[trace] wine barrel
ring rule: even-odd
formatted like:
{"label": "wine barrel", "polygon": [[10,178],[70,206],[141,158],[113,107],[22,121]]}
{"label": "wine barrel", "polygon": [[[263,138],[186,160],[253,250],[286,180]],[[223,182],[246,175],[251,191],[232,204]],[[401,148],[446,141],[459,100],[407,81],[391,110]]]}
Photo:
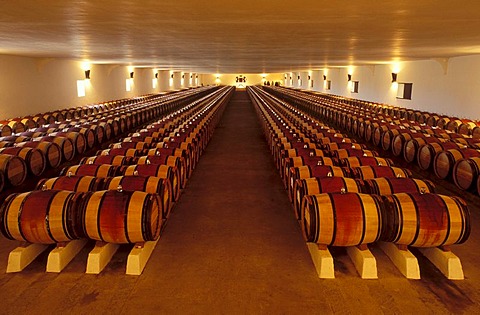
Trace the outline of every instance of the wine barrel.
{"label": "wine barrel", "polygon": [[417,162],[419,166],[422,170],[428,170],[433,164],[434,159],[437,153],[446,150],[450,149],[459,148],[463,146],[454,142],[448,141],[446,142],[434,142],[428,143],[420,147],[417,154]]}
{"label": "wine barrel", "polygon": [[315,177],[319,178],[332,177],[347,177],[348,171],[344,168],[336,166],[320,165],[307,165],[305,166],[293,167],[289,169],[288,186],[288,194],[291,201],[293,200],[293,194],[295,182],[300,179],[310,178]]}
{"label": "wine barrel", "polygon": [[403,150],[403,156],[405,161],[410,163],[411,162],[415,161],[416,158],[420,147],[426,144],[436,142],[441,142],[440,139],[429,135],[424,135],[422,136],[413,138],[405,142]]}
{"label": "wine barrel", "polygon": [[185,188],[187,177],[186,178],[187,173],[185,161],[182,157],[165,155],[157,155],[153,156],[142,156],[138,157],[134,160],[132,164],[146,164],[165,165],[177,168],[179,172],[180,185],[182,189]]}
{"label": "wine barrel", "polygon": [[472,131],[472,138],[477,139],[479,139],[480,137],[480,126],[477,126],[473,128]]}
{"label": "wine barrel", "polygon": [[38,149],[43,152],[46,162],[46,166],[51,168],[55,168],[59,166],[62,160],[62,155],[60,147],[55,143],[51,142],[35,141],[29,141],[27,142],[17,143],[16,146],[21,147],[27,147],[34,148]]}
{"label": "wine barrel", "polygon": [[348,167],[369,166],[367,165],[374,166],[393,166],[394,164],[392,160],[388,158],[374,157],[367,157],[361,156],[363,157],[349,157],[341,159],[340,160],[340,165],[344,167]]}
{"label": "wine barrel", "polygon": [[27,168],[28,172],[35,176],[40,176],[44,171],[46,167],[46,159],[44,153],[40,150],[35,148],[27,147],[9,147],[0,149],[0,154],[5,154],[14,155],[20,157],[25,161]]}
{"label": "wine barrel", "polygon": [[118,155],[96,155],[98,156],[86,157],[85,157],[80,160],[80,164],[97,164],[95,165],[103,164],[107,164],[117,166],[134,164],[132,162],[132,158],[130,157]]}
{"label": "wine barrel", "polygon": [[73,175],[84,176],[91,176],[104,178],[107,177],[112,177],[116,175],[118,167],[113,165],[101,164],[95,165],[97,164],[79,164],[81,165],[68,166],[62,169],[59,176],[69,176]]}
{"label": "wine barrel", "polygon": [[375,157],[379,154],[375,151],[359,149],[340,149],[335,151],[330,151],[330,155],[334,158],[341,160],[340,159],[351,157]]}
{"label": "wine barrel", "polygon": [[402,132],[402,130],[400,129],[389,129],[382,134],[381,139],[381,146],[385,151],[389,151],[391,149],[394,137]]}
{"label": "wine barrel", "polygon": [[33,129],[38,127],[37,123],[33,120],[31,116],[26,116],[28,117],[23,117],[21,120],[21,122],[25,125],[25,129],[27,130],[29,129]]}
{"label": "wine barrel", "polygon": [[293,197],[294,212],[298,221],[300,218],[301,203],[305,195],[315,195],[323,193],[340,193],[351,192],[360,193],[364,190],[363,186],[364,186],[363,180],[341,177],[328,177],[324,178],[310,178],[300,179],[295,182]]}
{"label": "wine barrel", "polygon": [[2,121],[1,123],[0,121],[0,136],[4,137],[5,136],[11,136],[12,134],[13,133],[11,128],[6,121]]}
{"label": "wine barrel", "polygon": [[458,133],[466,135],[471,135],[473,130],[477,125],[477,123],[473,121],[464,121],[458,126],[457,131]]}
{"label": "wine barrel", "polygon": [[439,152],[437,154],[434,159],[434,164],[433,164],[435,175],[440,178],[444,179],[450,176],[452,172],[454,166],[456,162],[462,159],[473,157],[480,157],[480,150],[470,149],[451,149]]}
{"label": "wine barrel", "polygon": [[296,167],[306,165],[318,165],[339,166],[338,160],[333,158],[327,157],[310,157],[300,156],[298,157],[285,158],[283,162],[282,161],[283,166],[280,173],[282,178],[284,182],[285,188],[287,188],[289,175],[289,169],[292,167]]}
{"label": "wine barrel", "polygon": [[384,198],[385,211],[382,235],[381,240],[401,245],[406,245],[416,247],[433,247],[446,245],[459,244],[465,242],[468,238],[470,234],[470,216],[468,208],[464,200],[458,197],[433,194],[407,193],[402,193],[382,197]]}
{"label": "wine barrel", "polygon": [[138,165],[121,166],[119,170],[119,174],[126,176],[137,176],[135,175],[144,176],[153,176],[168,179],[171,183],[173,195],[173,200],[177,201],[180,195],[180,182],[178,168],[165,165],[145,164],[136,164]]}
{"label": "wine barrel", "polygon": [[107,190],[90,193],[85,193],[81,207],[79,207],[84,236],[90,239],[111,243],[134,243],[150,241],[154,241],[158,239],[164,218],[162,217],[160,196],[156,194],[148,194],[144,192],[136,191],[122,191]]}
{"label": "wine barrel", "polygon": [[72,140],[73,143],[75,148],[75,152],[78,154],[82,154],[86,151],[87,147],[87,144],[86,139],[84,134],[77,132],[70,131],[68,132],[57,132],[49,134],[50,136],[57,137],[66,137]]}
{"label": "wine barrel", "polygon": [[383,203],[379,196],[366,194],[352,193],[324,193],[326,194],[310,195],[305,196],[301,207],[301,224],[304,237],[307,242],[312,242],[323,245],[342,246],[353,246],[372,243],[376,241],[380,238],[382,229],[382,223]]}
{"label": "wine barrel", "polygon": [[150,148],[150,144],[145,142],[117,142],[119,143],[114,143],[109,146],[111,148],[122,149],[134,149],[139,151],[143,151],[148,149]]}
{"label": "wine barrel", "polygon": [[27,166],[24,160],[17,156],[6,154],[0,154],[0,169],[4,174],[6,182],[13,186],[17,186],[21,185],[25,181],[27,174]]}
{"label": "wine barrel", "polygon": [[321,149],[324,150],[330,151],[334,151],[342,149],[354,149],[363,150],[367,149],[366,145],[362,144],[354,143],[330,143],[322,145]]}
{"label": "wine barrel", "polygon": [[118,155],[123,156],[134,157],[139,156],[144,154],[144,152],[136,149],[118,148],[112,148],[110,149],[98,150],[96,155],[109,155],[113,156]]}
{"label": "wine barrel", "polygon": [[164,218],[168,218],[173,205],[173,191],[169,180],[153,176],[119,176],[113,177],[105,178],[103,189],[108,190],[116,190],[120,188],[124,191],[140,191],[151,194],[159,194],[161,202],[160,204],[162,213]]}
{"label": "wine barrel", "polygon": [[78,201],[83,197],[83,193],[77,193],[69,191],[55,190],[38,190],[29,192],[12,194],[8,196],[0,208],[0,229],[3,235],[10,239],[34,243],[50,244],[69,241],[78,237],[75,231],[75,227],[78,223],[76,219]]}
{"label": "wine barrel", "polygon": [[417,193],[435,193],[435,186],[432,182],[428,180],[424,180],[409,178],[389,178],[381,177],[379,178],[365,179],[365,187],[366,189],[362,192],[371,194],[382,195],[388,195],[400,193],[409,193],[413,192]]}
{"label": "wine barrel", "polygon": [[13,133],[20,133],[25,131],[25,125],[19,120],[10,120],[6,123],[11,127]]}
{"label": "wine barrel", "polygon": [[55,143],[60,147],[63,159],[67,161],[71,161],[75,155],[75,147],[73,142],[71,139],[64,137],[58,137],[46,136],[44,137],[39,137],[34,139],[34,141],[42,141],[51,142]]}
{"label": "wine barrel", "polygon": [[364,180],[374,178],[384,177],[393,178],[408,178],[412,175],[410,170],[403,168],[394,167],[386,166],[360,166],[351,168],[351,176],[354,178],[359,178]]}
{"label": "wine barrel", "polygon": [[86,144],[86,148],[87,150],[93,148],[95,145],[95,135],[94,133],[91,129],[87,128],[74,126],[76,127],[67,128],[67,132],[76,132],[80,133],[84,135]]}
{"label": "wine barrel", "polygon": [[392,142],[392,146],[391,147],[393,155],[398,156],[402,155],[404,150],[405,144],[408,141],[414,138],[419,137],[424,137],[423,133],[416,132],[412,131],[407,131],[409,132],[402,132],[394,137]]}
{"label": "wine barrel", "polygon": [[95,191],[103,189],[102,178],[91,176],[71,175],[73,176],[62,176],[58,177],[41,179],[37,184],[35,190],[65,190],[69,191],[82,192]]}
{"label": "wine barrel", "polygon": [[464,190],[468,190],[475,187],[478,178],[480,174],[480,157],[470,157],[472,158],[461,159],[456,162],[453,169],[452,175],[454,182],[458,188]]}

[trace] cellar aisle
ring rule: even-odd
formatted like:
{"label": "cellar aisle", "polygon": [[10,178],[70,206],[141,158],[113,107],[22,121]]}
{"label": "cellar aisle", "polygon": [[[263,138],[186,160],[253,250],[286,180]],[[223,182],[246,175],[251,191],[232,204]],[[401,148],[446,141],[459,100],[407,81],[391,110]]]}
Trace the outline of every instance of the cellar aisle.
{"label": "cellar aisle", "polygon": [[453,249],[463,259],[467,280],[454,282],[446,280],[434,267],[419,256],[423,279],[416,281],[405,279],[376,245],[370,246],[377,260],[379,280],[361,280],[343,248],[333,248],[336,280],[322,280],[318,278],[282,183],[274,165],[254,109],[245,91],[238,90],[228,105],[222,119],[178,203],[149,262],[141,276],[124,276],[128,248],[123,246],[102,274],[96,276],[84,274],[86,257],[93,244],[89,244],[61,274],[48,274],[44,272],[46,255],[42,255],[21,274],[5,274],[8,253],[17,243],[0,238],[0,296],[2,303],[0,314],[32,314],[59,313],[80,314],[95,313],[118,314],[264,314],[339,313],[343,314],[412,313],[433,313],[438,314],[472,312],[480,309],[480,274],[474,263],[479,260],[471,253],[479,245],[479,233],[474,228],[471,241]]}

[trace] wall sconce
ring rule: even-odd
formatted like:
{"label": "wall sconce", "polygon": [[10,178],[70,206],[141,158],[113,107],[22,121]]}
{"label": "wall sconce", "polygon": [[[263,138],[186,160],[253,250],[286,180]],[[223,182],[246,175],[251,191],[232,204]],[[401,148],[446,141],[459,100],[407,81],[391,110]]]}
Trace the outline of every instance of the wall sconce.
{"label": "wall sconce", "polygon": [[325,75],[323,75],[323,80],[326,81],[327,80],[327,76]]}
{"label": "wall sconce", "polygon": [[183,73],[182,75],[182,79],[184,79],[185,75]]}
{"label": "wall sconce", "polygon": [[399,74],[395,73],[391,73],[392,77],[392,83],[398,82],[397,81],[397,75]]}
{"label": "wall sconce", "polygon": [[297,79],[300,80],[300,75],[299,76],[298,74]]}
{"label": "wall sconce", "polygon": [[193,77],[193,75],[190,75],[190,79],[194,78]]}
{"label": "wall sconce", "polygon": [[155,73],[155,79],[158,79],[158,73],[159,72]]}
{"label": "wall sconce", "polygon": [[85,70],[85,79],[88,79],[89,81],[90,77],[90,70]]}
{"label": "wall sconce", "polygon": [[133,79],[134,77],[134,72],[130,72],[130,78]]}
{"label": "wall sconce", "polygon": [[174,78],[174,74],[172,72],[171,77],[172,80]]}
{"label": "wall sconce", "polygon": [[198,79],[198,75],[196,75],[196,79]]}
{"label": "wall sconce", "polygon": [[308,80],[311,80],[311,76],[309,74],[308,76]]}
{"label": "wall sconce", "polygon": [[350,81],[352,80],[352,75],[351,74],[347,74],[347,78],[349,82]]}

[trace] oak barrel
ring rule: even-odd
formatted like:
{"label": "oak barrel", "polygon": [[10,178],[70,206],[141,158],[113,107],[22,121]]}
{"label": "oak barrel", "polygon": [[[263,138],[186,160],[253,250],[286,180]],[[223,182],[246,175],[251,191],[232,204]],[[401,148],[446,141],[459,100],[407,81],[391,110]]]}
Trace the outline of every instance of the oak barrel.
{"label": "oak barrel", "polygon": [[305,196],[301,207],[301,224],[305,241],[324,245],[343,246],[353,246],[372,243],[376,241],[380,238],[382,227],[382,223],[383,203],[379,196],[366,194],[352,193],[324,193],[326,194],[310,195]]}
{"label": "oak barrel", "polygon": [[60,147],[55,143],[51,142],[35,141],[27,141],[29,142],[24,142],[16,144],[16,146],[23,147],[27,147],[39,149],[41,151],[42,151],[45,157],[47,167],[54,168],[58,167],[62,160],[62,155]]}
{"label": "oak barrel", "polygon": [[125,191],[106,190],[90,193],[86,193],[79,208],[80,218],[82,223],[83,235],[90,239],[112,243],[134,243],[157,240],[160,234],[160,231],[163,220],[161,209],[161,203],[159,195],[136,191]]}
{"label": "oak barrel", "polygon": [[6,238],[34,243],[50,244],[69,241],[78,238],[75,232],[75,227],[78,223],[76,219],[77,204],[79,199],[84,194],[69,191],[57,190],[39,190],[29,192],[9,195],[0,208],[0,230]]}
{"label": "oak barrel", "polygon": [[130,157],[118,155],[96,155],[98,156],[86,157],[85,157],[80,160],[80,164],[108,164],[118,166],[124,165],[128,165],[132,164],[132,158]]}
{"label": "oak barrel", "polygon": [[293,202],[295,215],[297,219],[300,219],[300,215],[301,203],[305,195],[315,195],[323,193],[330,193],[351,192],[360,193],[364,190],[363,186],[364,186],[363,180],[341,177],[328,177],[326,178],[310,178],[300,179],[295,182],[294,190],[293,197],[294,195]]}
{"label": "oak barrel", "polygon": [[480,157],[470,157],[472,158],[462,159],[458,160],[454,166],[452,174],[453,180],[457,187],[464,190],[468,190],[475,187],[478,178],[480,174]]}
{"label": "oak barrel", "polygon": [[433,247],[445,245],[459,244],[465,242],[468,238],[470,234],[470,216],[468,208],[465,202],[461,198],[457,197],[434,194],[406,193],[383,196],[385,208],[384,223],[384,228],[382,232],[381,240],[402,245],[407,245],[417,247]]}
{"label": "oak barrel", "polygon": [[40,176],[44,171],[46,167],[46,159],[44,153],[40,150],[35,148],[27,147],[8,147],[6,148],[1,148],[0,151],[1,154],[7,154],[14,155],[20,157],[25,161],[27,168],[28,172],[35,176]]}
{"label": "oak barrel", "polygon": [[396,178],[401,177],[411,177],[411,171],[407,169],[403,168],[386,166],[360,166],[351,168],[351,174],[353,178],[368,179],[382,177]]}
{"label": "oak barrel", "polygon": [[36,190],[44,190],[48,189],[53,190],[65,190],[69,191],[82,192],[95,191],[103,189],[103,178],[96,177],[92,176],[72,175],[73,176],[62,176],[58,177],[41,179],[37,184]]}
{"label": "oak barrel", "polygon": [[366,190],[362,192],[373,194],[382,195],[389,195],[399,193],[408,193],[412,192],[425,193],[434,193],[435,185],[431,181],[427,180],[423,180],[411,178],[393,178],[381,177],[377,178],[367,179],[364,181]]}
{"label": "oak barrel", "polygon": [[59,176],[69,176],[73,175],[86,176],[91,176],[104,178],[105,177],[112,177],[116,175],[118,167],[113,165],[103,164],[79,164],[81,165],[68,166],[62,169]]}
{"label": "oak barrel", "polygon": [[142,176],[153,176],[168,179],[171,183],[173,195],[173,200],[177,201],[180,195],[180,182],[179,173],[177,168],[165,165],[145,164],[136,164],[138,165],[121,166],[119,170],[119,174],[126,176],[133,176],[137,175]]}
{"label": "oak barrel", "polygon": [[169,180],[153,176],[119,176],[115,177],[109,177],[104,179],[103,189],[108,190],[116,190],[120,188],[124,191],[140,191],[152,194],[157,194],[160,196],[161,204],[161,210],[163,217],[168,218],[173,204],[173,191]]}
{"label": "oak barrel", "polygon": [[346,167],[369,166],[367,165],[374,166],[393,166],[394,164],[392,160],[388,158],[374,157],[367,157],[361,156],[363,157],[349,157],[341,159],[340,160],[340,165]]}
{"label": "oak barrel", "polygon": [[6,154],[0,154],[0,171],[4,172],[5,181],[13,186],[18,186],[22,184],[25,180],[27,175],[27,166],[24,160],[20,157],[12,155]]}
{"label": "oak barrel", "polygon": [[465,148],[467,149],[451,149],[439,152],[437,154],[434,159],[434,163],[433,165],[434,171],[437,177],[444,179],[450,176],[452,172],[453,168],[455,164],[458,160],[473,157],[480,157],[480,150],[471,149]]}

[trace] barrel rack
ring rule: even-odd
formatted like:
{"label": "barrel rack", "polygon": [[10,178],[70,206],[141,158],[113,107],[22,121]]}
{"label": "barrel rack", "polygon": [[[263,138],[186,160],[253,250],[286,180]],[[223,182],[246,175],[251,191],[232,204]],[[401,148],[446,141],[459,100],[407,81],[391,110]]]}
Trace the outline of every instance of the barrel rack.
{"label": "barrel rack", "polygon": [[[87,242],[86,238],[65,243],[60,243],[53,249],[49,252],[47,261],[46,272],[59,273],[66,267],[85,246]],[[24,243],[10,252],[6,272],[11,273],[20,272],[33,262],[39,255],[48,249],[50,245]],[[88,255],[86,266],[86,274],[100,274],[110,261],[118,249],[120,245],[111,243],[96,242],[95,246]],[[135,243],[128,256],[126,270],[126,275],[141,275],[158,241],[159,240],[142,243]]]}
{"label": "barrel rack", "polygon": [[[462,265],[460,260],[449,248],[437,247],[432,248],[421,248],[418,250],[450,280],[464,280],[464,275]],[[379,242],[380,248],[389,258],[401,273],[408,279],[421,279],[420,272],[420,268],[416,256],[405,246],[400,246],[393,243]],[[362,279],[378,279],[376,259],[367,246],[353,246],[351,247],[346,247],[347,252],[355,267]],[[326,279],[331,279],[335,278],[333,257],[327,247],[309,242],[307,246],[319,278]]]}

